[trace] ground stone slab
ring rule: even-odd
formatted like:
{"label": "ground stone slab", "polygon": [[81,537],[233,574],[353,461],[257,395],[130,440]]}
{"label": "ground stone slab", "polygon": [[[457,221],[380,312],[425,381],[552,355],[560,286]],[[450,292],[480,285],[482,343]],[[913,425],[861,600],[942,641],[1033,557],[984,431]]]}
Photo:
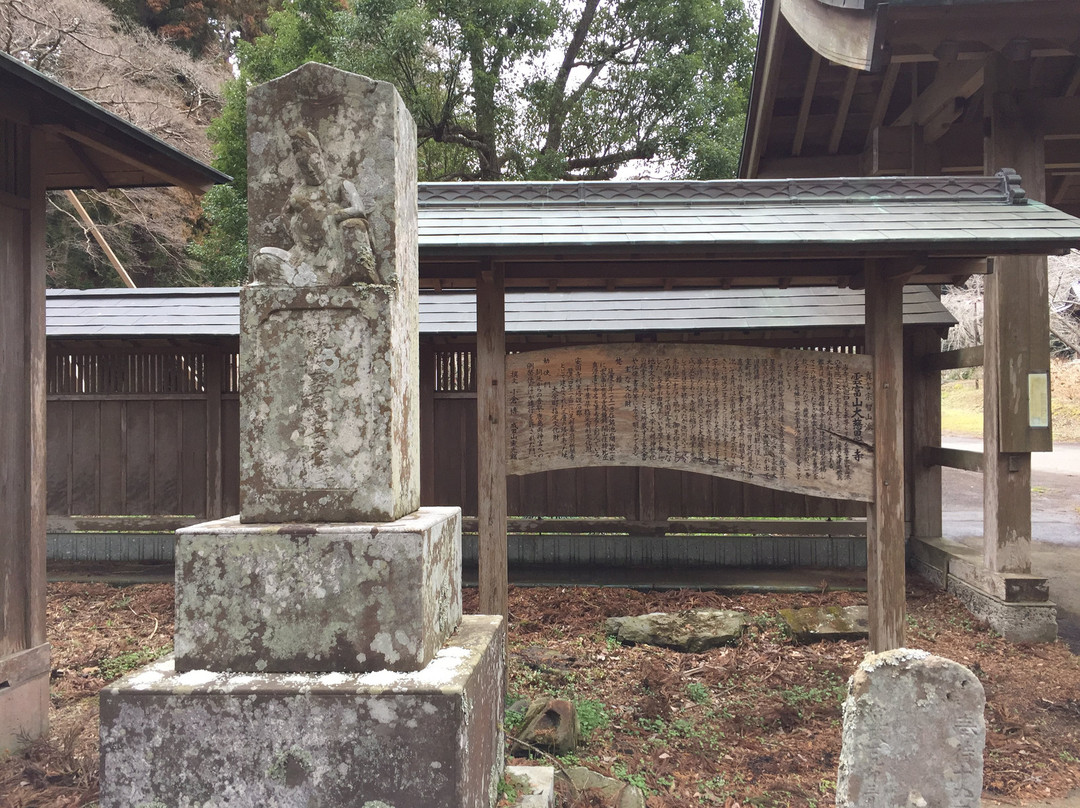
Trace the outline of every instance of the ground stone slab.
{"label": "ground stone slab", "polygon": [[168,659],[128,676],[101,692],[101,808],[165,805],[181,808],[332,808],[385,805],[394,808],[480,808],[493,805],[502,770],[501,694],[505,683],[505,623],[497,616],[465,616],[457,633],[424,670],[410,673],[380,671],[363,674],[231,674],[206,671],[176,672]]}
{"label": "ground stone slab", "polygon": [[955,662],[917,650],[900,649],[866,657],[850,680],[845,705],[836,802],[838,808],[928,808],[979,808],[982,789],[985,696],[982,685],[972,672]]}
{"label": "ground stone slab", "polygon": [[376,525],[338,524],[243,525],[234,517],[177,531],[175,648],[177,669],[268,672],[361,672],[386,669],[405,671],[422,669],[458,624],[461,614],[460,509],[454,508],[423,508],[395,522]]}
{"label": "ground stone slab", "polygon": [[823,640],[856,640],[868,637],[869,632],[868,617],[868,608],[864,606],[829,606],[794,609],[781,609],[779,613],[792,635],[797,641],[805,643]]}
{"label": "ground stone slab", "polygon": [[514,808],[554,808],[555,802],[554,780],[555,776],[553,767],[543,766],[507,766],[506,771],[507,779],[517,784],[521,791],[518,801],[514,804]]}
{"label": "ground stone slab", "polygon": [[604,804],[617,808],[645,808],[644,794],[637,787],[592,771],[584,767],[573,767],[561,768],[556,776],[564,780],[568,780],[575,790],[581,795],[600,798]]}
{"label": "ground stone slab", "polygon": [[620,642],[656,645],[693,653],[736,643],[741,635],[746,621],[745,613],[731,610],[700,609],[672,614],[666,613],[653,613],[637,616],[608,618],[605,626],[607,633],[615,636]]}

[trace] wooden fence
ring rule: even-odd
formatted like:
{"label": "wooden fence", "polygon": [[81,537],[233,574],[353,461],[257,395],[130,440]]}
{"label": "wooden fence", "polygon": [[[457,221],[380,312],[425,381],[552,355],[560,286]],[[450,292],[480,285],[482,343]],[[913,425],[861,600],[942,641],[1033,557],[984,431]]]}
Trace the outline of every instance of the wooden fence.
{"label": "wooden fence", "polygon": [[[238,442],[239,420],[236,340],[231,344],[159,342],[108,346],[56,341],[50,344],[48,360],[48,510],[52,530],[166,528],[238,512]],[[508,513],[515,517],[613,517],[644,523],[679,517],[801,517],[864,516],[865,505],[782,492],[700,474],[647,468],[615,467],[561,470],[508,478]],[[424,441],[422,454],[423,504],[460,506],[467,516],[477,513],[476,398],[474,355],[471,349],[425,351],[435,366],[430,386],[432,438]]]}

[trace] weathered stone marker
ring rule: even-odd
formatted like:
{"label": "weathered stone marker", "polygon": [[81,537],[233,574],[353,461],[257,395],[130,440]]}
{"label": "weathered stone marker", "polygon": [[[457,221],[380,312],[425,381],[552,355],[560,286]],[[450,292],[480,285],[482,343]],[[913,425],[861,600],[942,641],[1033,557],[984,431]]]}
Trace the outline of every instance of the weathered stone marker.
{"label": "weathered stone marker", "polygon": [[419,507],[415,127],[393,86],[310,63],[252,91],[248,106],[251,275],[241,294],[241,515],[178,531],[175,657],[138,672],[103,692],[101,700],[102,806],[195,805],[398,808],[491,806],[503,765],[501,720],[505,675],[505,630],[501,617],[461,616],[460,509]]}
{"label": "weathered stone marker", "polygon": [[343,72],[306,67],[251,91],[249,102],[249,245],[252,267],[248,285],[241,290],[241,408],[241,521],[254,523],[393,521],[419,507],[418,304],[415,126],[392,86]]}
{"label": "weathered stone marker", "polygon": [[838,774],[836,803],[839,808],[929,808],[976,808],[980,805],[985,735],[983,686],[972,672],[958,663],[917,650],[899,649],[866,657],[851,678],[844,707],[843,742]]}

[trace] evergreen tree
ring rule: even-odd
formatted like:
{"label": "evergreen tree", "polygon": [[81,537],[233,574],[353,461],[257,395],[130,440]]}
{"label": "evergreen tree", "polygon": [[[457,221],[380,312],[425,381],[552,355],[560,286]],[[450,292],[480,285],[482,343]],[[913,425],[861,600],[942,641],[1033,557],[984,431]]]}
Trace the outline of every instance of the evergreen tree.
{"label": "evergreen tree", "polygon": [[741,0],[363,0],[288,0],[266,20],[267,34],[237,46],[239,77],[227,91],[223,114],[210,126],[220,169],[236,177],[235,184],[214,189],[204,199],[204,211],[212,226],[193,252],[217,281],[241,282],[246,262],[245,88],[280,76],[308,61],[319,61],[394,83],[417,123],[421,180],[608,179],[618,175],[714,178],[734,176],[738,160],[754,53],[751,17]]}

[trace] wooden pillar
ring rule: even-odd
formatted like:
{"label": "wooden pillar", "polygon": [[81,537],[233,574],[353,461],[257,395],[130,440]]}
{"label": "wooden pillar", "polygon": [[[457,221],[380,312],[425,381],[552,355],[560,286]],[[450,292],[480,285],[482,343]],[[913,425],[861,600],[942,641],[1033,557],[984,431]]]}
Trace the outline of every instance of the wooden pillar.
{"label": "wooden pillar", "polygon": [[903,646],[905,641],[905,555],[904,514],[903,385],[903,337],[902,326],[903,280],[891,277],[880,263],[868,260],[866,268],[865,311],[867,350],[873,359],[874,431],[874,498],[867,507],[867,579],[871,650],[879,652]]}
{"label": "wooden pillar", "polygon": [[219,519],[225,516],[223,502],[222,394],[223,374],[222,349],[220,345],[215,345],[207,349],[205,357],[206,427],[206,494],[205,517],[209,520]]}
{"label": "wooden pillar", "polygon": [[420,409],[420,498],[421,506],[434,504],[435,488],[435,446],[434,423],[435,367],[435,354],[433,344],[428,340],[421,339],[419,355]]}
{"label": "wooden pillar", "polygon": [[[984,299],[984,563],[988,571],[1030,573],[1031,513],[1031,452],[1052,449],[1050,428],[1031,428],[1028,418],[1028,374],[1049,372],[1047,273],[1046,257],[995,257],[993,271],[986,279]],[[1045,170],[1043,136],[1020,111],[1019,101],[1026,89],[1032,62],[1010,62],[998,55],[987,60],[984,93],[985,119],[984,167],[988,175],[1008,166],[1021,173],[1021,183],[1030,199],[1045,199]]]}
{"label": "wooden pillar", "polygon": [[0,140],[1,157],[9,168],[0,178],[0,315],[0,407],[5,415],[0,436],[0,755],[14,748],[20,739],[42,736],[48,729],[50,650],[46,640],[46,528],[45,261],[45,197],[42,135],[32,131],[30,125],[16,125],[14,138]]}
{"label": "wooden pillar", "polygon": [[477,290],[478,518],[479,570],[479,605],[482,613],[507,616],[507,514],[505,412],[505,340],[504,275],[502,265],[492,264],[481,272],[477,280]]}
{"label": "wooden pillar", "polygon": [[911,420],[907,462],[911,487],[908,498],[911,504],[910,517],[913,538],[941,537],[942,533],[942,477],[941,466],[923,464],[923,447],[941,445],[941,371],[926,368],[921,357],[940,352],[940,339],[936,333],[927,329],[920,329],[911,335],[905,393],[910,400]]}

